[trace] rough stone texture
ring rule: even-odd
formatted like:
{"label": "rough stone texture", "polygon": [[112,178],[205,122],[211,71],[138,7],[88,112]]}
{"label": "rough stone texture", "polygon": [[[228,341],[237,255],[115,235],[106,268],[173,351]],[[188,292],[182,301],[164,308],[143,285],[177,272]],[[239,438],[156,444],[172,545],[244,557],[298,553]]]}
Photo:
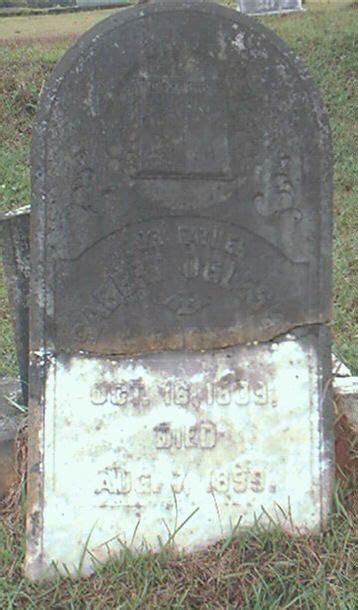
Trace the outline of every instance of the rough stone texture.
{"label": "rough stone texture", "polygon": [[280,40],[247,17],[214,4],[195,2],[154,3],[119,13],[86,34],[57,67],[44,92],[34,136],[32,161],[35,281],[37,288],[33,349],[43,348],[44,327],[48,348],[67,351],[84,349],[93,353],[123,353],[170,348],[200,349],[229,346],[241,341],[269,339],[295,325],[324,322],[330,318],[330,200],[331,194],[329,130],[326,114],[306,70]]}
{"label": "rough stone texture", "polygon": [[302,0],[237,0],[237,7],[239,11],[251,15],[290,12],[300,10],[302,10]]}
{"label": "rough stone texture", "polygon": [[10,377],[4,377],[0,379],[0,410],[1,416],[5,417],[9,417],[13,418],[14,416],[18,415],[19,412],[14,405],[14,403],[21,405],[21,387],[20,380],[16,378]]}
{"label": "rough stone texture", "polygon": [[[330,318],[331,202],[331,164],[327,115],[306,71],[281,41],[254,21],[238,13],[206,2],[158,2],[118,13],[89,31],[63,58],[43,92],[34,137],[32,160],[32,246],[30,432],[27,575],[34,579],[45,576],[53,559],[75,572],[90,532],[90,548],[99,559],[105,557],[105,543],[118,531],[129,543],[139,517],[141,522],[135,549],[166,534],[157,521],[163,514],[171,532],[176,524],[172,506],[178,493],[178,526],[197,508],[201,509],[178,535],[178,546],[190,550],[220,538],[243,515],[249,524],[262,505],[276,516],[277,502],[295,512],[283,525],[318,530],[326,519],[330,496],[331,455],[329,378],[330,355],[324,322]],[[269,380],[278,398],[267,397],[266,409],[259,401]],[[302,326],[302,333],[270,343],[274,336]],[[189,488],[180,488],[184,468]],[[232,382],[228,400],[222,385]],[[249,403],[239,404],[248,391]],[[115,508],[103,504],[113,498]],[[83,569],[91,569],[86,555]]]}
{"label": "rough stone texture", "polygon": [[15,408],[11,405],[10,400],[17,402],[21,393],[21,388],[18,380],[11,378],[2,378],[0,381],[0,500],[4,497],[16,479],[16,451],[15,442],[19,421],[19,415]]}
{"label": "rough stone texture", "polygon": [[332,376],[335,377],[351,377],[352,375],[351,371],[336,355],[332,353]]}
{"label": "rough stone texture", "polygon": [[[164,542],[189,517],[188,521],[174,539],[178,547],[192,551],[229,534],[241,518],[241,526],[254,525],[255,517],[267,525],[268,515],[290,532],[318,531],[327,518],[331,468],[331,435],[326,433],[331,424],[323,408],[326,398],[330,347],[327,331],[315,327],[303,329],[298,335],[287,335],[272,343],[201,352],[168,352],[110,359],[84,355],[63,356],[51,359],[47,374],[44,450],[44,483],[43,532],[40,545],[34,549],[26,570],[32,577],[50,576],[52,559],[60,571],[65,572],[64,564],[75,574],[82,560],[83,575],[93,570],[93,556],[102,561],[111,553],[120,552],[123,543],[138,551],[146,544],[158,549],[158,539]],[[83,559],[84,547],[89,535],[88,551]]]}
{"label": "rough stone texture", "polygon": [[352,376],[351,370],[332,353],[332,378],[333,394],[338,413],[346,415],[349,423],[353,430],[358,433],[358,377]]}
{"label": "rough stone texture", "polygon": [[26,206],[20,209],[0,215],[0,232],[3,261],[15,338],[17,357],[20,372],[23,404],[27,404],[28,396],[29,330],[29,293],[30,271],[30,247],[29,240],[30,206]]}
{"label": "rough stone texture", "polygon": [[358,433],[358,377],[335,377],[333,380],[333,390],[336,403],[340,412],[345,414],[351,426],[356,433]]}
{"label": "rough stone texture", "polygon": [[15,441],[17,429],[16,421],[12,418],[4,417],[3,418],[0,413],[0,466],[1,464],[0,473],[0,500],[4,498],[12,485],[15,483],[16,477],[15,461],[16,457],[16,450]]}

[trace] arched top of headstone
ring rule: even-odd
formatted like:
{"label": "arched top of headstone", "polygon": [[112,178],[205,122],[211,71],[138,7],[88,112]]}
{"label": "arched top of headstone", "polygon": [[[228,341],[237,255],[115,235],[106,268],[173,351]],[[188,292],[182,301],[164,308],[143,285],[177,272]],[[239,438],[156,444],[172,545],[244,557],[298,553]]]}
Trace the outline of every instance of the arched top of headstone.
{"label": "arched top of headstone", "polygon": [[331,168],[329,129],[325,111],[307,71],[281,40],[254,20],[208,1],[152,2],[115,14],[90,30],[63,58],[43,91],[35,132],[32,156],[33,250],[33,346],[68,352],[83,350],[95,353],[131,353],[169,348],[203,349],[269,339],[298,325],[325,321],[330,318]]}

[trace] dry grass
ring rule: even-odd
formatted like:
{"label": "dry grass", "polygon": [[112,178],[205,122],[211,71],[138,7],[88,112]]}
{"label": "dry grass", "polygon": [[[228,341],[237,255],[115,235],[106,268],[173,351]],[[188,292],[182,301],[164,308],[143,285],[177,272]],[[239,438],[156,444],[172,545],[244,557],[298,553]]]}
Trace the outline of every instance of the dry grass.
{"label": "dry grass", "polygon": [[59,37],[64,41],[73,39],[106,17],[118,11],[118,9],[110,9],[106,10],[52,15],[25,16],[0,18],[0,39],[2,46],[11,42],[11,45],[17,44],[23,46],[34,42],[42,44],[47,44],[52,42]]}
{"label": "dry grass", "polygon": [[358,525],[357,496],[358,469],[357,438],[352,435],[345,417],[340,417],[336,424],[337,488],[335,498],[335,507],[327,533],[315,537],[303,536],[294,539],[278,530],[268,532],[259,527],[218,543],[204,551],[190,555],[178,555],[174,549],[166,549],[156,555],[150,553],[137,557],[126,552],[118,559],[98,568],[97,573],[88,580],[64,579],[59,578],[49,583],[33,585],[24,580],[22,568],[24,549],[24,535],[23,488],[26,445],[24,433],[18,440],[19,463],[19,479],[17,489],[12,490],[0,523],[1,564],[0,571],[0,608],[100,610],[145,608],[149,610],[186,609],[199,609],[296,610],[355,610],[355,579],[358,567],[355,551],[355,537]]}

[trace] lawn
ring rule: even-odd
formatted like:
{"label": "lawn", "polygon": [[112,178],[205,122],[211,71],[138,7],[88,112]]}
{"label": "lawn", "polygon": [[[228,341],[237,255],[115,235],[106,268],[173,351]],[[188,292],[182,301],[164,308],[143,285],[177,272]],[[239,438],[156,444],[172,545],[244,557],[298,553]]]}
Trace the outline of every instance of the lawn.
{"label": "lawn", "polygon": [[[180,608],[282,610],[286,609],[352,610],[356,607],[354,599],[354,580],[358,567],[353,558],[354,535],[357,525],[351,491],[353,483],[348,453],[344,448],[340,462],[343,468],[336,494],[335,509],[328,532],[320,537],[291,539],[280,533],[249,532],[192,557],[175,557],[169,548],[160,554],[134,558],[126,553],[121,560],[109,565],[88,581],[58,580],[50,585],[36,586],[24,582],[21,570],[24,544],[21,513],[5,519],[0,525],[0,608],[72,608],[76,609],[125,608]],[[327,5],[317,0],[312,0],[306,13],[261,19],[264,23],[288,42],[309,66],[327,105],[331,120],[335,159],[334,293],[334,319],[332,325],[336,353],[358,374],[358,281],[357,165],[354,158],[357,145],[357,106],[354,89],[358,65],[356,42],[358,37],[358,13],[346,0]],[[81,32],[114,10],[73,14],[0,18],[0,211],[12,209],[29,201],[28,158],[32,125],[41,86],[63,53]],[[3,282],[0,277],[0,374],[14,374],[16,368],[9,314]],[[356,451],[351,438],[351,452]]]}
{"label": "lawn", "polygon": [[19,44],[24,45],[41,40],[42,43],[48,43],[52,45],[55,39],[64,41],[75,38],[101,20],[116,12],[119,9],[110,9],[94,11],[53,15],[49,14],[30,16],[24,16],[0,18],[0,40],[2,45],[7,44],[14,45]]}

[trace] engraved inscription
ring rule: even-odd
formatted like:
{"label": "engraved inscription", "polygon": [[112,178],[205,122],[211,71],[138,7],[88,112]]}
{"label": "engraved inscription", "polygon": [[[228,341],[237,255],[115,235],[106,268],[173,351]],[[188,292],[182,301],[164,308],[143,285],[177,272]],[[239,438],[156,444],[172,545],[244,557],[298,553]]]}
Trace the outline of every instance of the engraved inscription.
{"label": "engraved inscription", "polygon": [[180,429],[172,428],[171,423],[162,423],[154,428],[154,440],[156,449],[189,449],[193,448],[202,449],[213,449],[217,443],[217,429],[215,424],[210,421],[204,421],[185,429]]}
{"label": "engraved inscription", "polygon": [[89,168],[82,170],[76,177],[73,186],[73,190],[72,195],[73,203],[81,208],[86,211],[89,211],[96,214],[97,212],[93,204],[89,203],[90,199],[91,189],[93,188],[94,174],[93,170]]}
{"label": "engraved inscription", "polygon": [[127,467],[120,466],[116,463],[98,472],[98,485],[94,491],[96,496],[127,496],[132,493],[147,496],[160,494],[164,488],[178,495],[184,491],[186,474],[184,470],[180,468],[173,469],[170,475],[170,480],[161,481],[160,474],[142,470],[138,472],[134,472]]}
{"label": "engraved inscription", "polygon": [[100,494],[104,492],[110,495],[126,495],[132,490],[132,478],[129,471],[119,466],[114,465],[106,468],[98,473],[103,477],[99,487],[95,490],[95,494]]}
{"label": "engraved inscription", "polygon": [[177,294],[171,296],[164,300],[161,304],[167,306],[170,311],[174,313],[178,316],[184,316],[191,315],[198,312],[202,310],[210,304],[209,300],[203,298],[199,295],[194,293],[184,294],[177,293]]}
{"label": "engraved inscription", "polygon": [[[109,497],[107,496],[125,497],[131,494],[143,496],[156,496],[165,490],[179,494],[185,491],[185,483],[187,475],[183,469],[179,468],[171,471],[169,480],[163,481],[159,473],[149,472],[148,470],[135,472],[127,467],[114,464],[98,472],[99,483],[93,493],[97,496]],[[208,493],[229,494],[229,493],[242,494],[247,492],[262,493],[266,488],[266,476],[264,472],[247,463],[236,462],[232,466],[214,469],[210,472],[205,486]]]}
{"label": "engraved inscription", "polygon": [[[302,440],[299,415],[303,413],[301,388],[308,393],[309,381],[306,354],[302,352],[296,339],[292,337],[271,346],[244,346],[206,354],[185,354],[178,363],[173,354],[142,355],[137,359],[108,360],[109,366],[89,388],[92,404],[89,416],[96,423],[103,422],[103,439],[110,433],[113,439],[112,464],[98,468],[93,486],[93,503],[101,508],[133,510],[139,520],[147,510],[161,506],[168,514],[175,510],[176,503],[173,494],[181,494],[180,502],[195,496],[196,489],[200,487],[200,505],[204,502],[222,506],[240,507],[244,513],[252,507],[266,506],[267,499],[280,499],[283,486],[277,483],[277,468],[283,481],[287,475],[290,461],[281,465],[280,459],[271,468],[270,455],[277,451],[286,456],[284,446]],[[285,363],[285,375],[275,373],[281,369]],[[287,398],[287,381],[292,394]]]}
{"label": "engraved inscription", "polygon": [[137,408],[143,408],[150,407],[153,403],[153,397],[168,407],[173,406],[180,406],[196,410],[204,406],[218,405],[223,407],[232,404],[239,406],[255,405],[262,406],[270,405],[274,408],[275,402],[270,394],[268,384],[258,380],[253,384],[246,380],[236,379],[234,374],[230,374],[223,377],[216,382],[190,383],[184,379],[180,379],[152,385],[151,392],[142,379],[120,380],[116,383],[99,382],[93,385],[90,390],[90,399],[93,405],[104,405],[109,403],[118,407],[133,406]]}
{"label": "engraved inscription", "polygon": [[90,396],[92,404],[97,405],[102,405],[108,402],[119,407],[130,405],[132,405],[139,408],[149,406],[150,402],[146,392],[145,386],[141,379],[134,379],[129,382],[123,381],[119,381],[118,383],[110,384],[103,383],[101,384],[95,384],[91,389]]}
{"label": "engraved inscription", "polygon": [[142,79],[139,84],[140,116],[138,167],[135,177],[147,179],[228,180],[233,180],[229,142],[227,98],[223,95],[219,81],[211,79],[209,88],[205,81],[176,80],[169,76],[165,78],[156,78],[152,75],[150,81]]}
{"label": "engraved inscription", "polygon": [[254,203],[258,213],[265,217],[269,217],[275,214],[280,214],[289,211],[293,211],[293,219],[298,222],[302,219],[302,211],[295,206],[296,195],[292,178],[292,161],[290,157],[282,153],[275,172],[272,177],[272,183],[270,189],[264,189],[256,194],[254,198]]}
{"label": "engraved inscription", "polygon": [[198,408],[203,404],[210,405],[217,404],[221,406],[225,406],[233,402],[237,405],[247,405],[251,402],[258,405],[265,405],[269,402],[268,384],[258,381],[254,385],[244,380],[237,380],[231,376],[222,378],[217,382],[209,382],[202,384],[194,384],[180,379],[173,382],[169,382],[159,388],[159,392],[163,395],[166,406],[176,405],[187,406]]}
{"label": "engraved inscription", "polygon": [[210,483],[208,490],[209,491],[220,493],[228,493],[228,492],[243,493],[249,491],[257,493],[263,492],[265,489],[265,477],[264,473],[246,464],[235,463],[233,467],[228,469],[224,468],[211,471]]}
{"label": "engraved inscription", "polygon": [[[217,319],[223,328],[243,328],[256,333],[257,328],[266,329],[282,324],[287,298],[292,299],[292,307],[296,307],[299,286],[308,291],[307,275],[308,269],[305,263],[294,263],[277,249],[273,249],[269,242],[239,226],[203,218],[181,218],[161,219],[130,225],[104,238],[74,261],[63,261],[58,270],[57,299],[61,306],[57,326],[59,340],[71,342],[78,346],[110,350],[112,345],[115,354],[118,336],[124,341],[138,336],[141,316],[155,321],[154,335],[161,332],[158,315],[160,309],[168,326],[174,325],[178,333],[195,319],[199,330],[207,329],[206,319]],[[89,273],[96,275],[97,280],[95,286],[77,279],[87,277]],[[286,292],[272,290],[275,283],[284,283]],[[217,307],[225,303],[221,315],[217,316]],[[302,278],[290,284],[287,278]],[[274,254],[275,265],[268,264]],[[260,267],[254,262],[260,258]],[[64,302],[62,294],[69,295]]]}
{"label": "engraved inscription", "polygon": [[177,242],[189,248],[196,246],[203,246],[210,249],[220,250],[224,253],[240,258],[244,255],[245,249],[245,243],[244,239],[238,236],[234,229],[219,223],[205,222],[205,219],[201,219],[200,223],[180,224],[177,229]]}

